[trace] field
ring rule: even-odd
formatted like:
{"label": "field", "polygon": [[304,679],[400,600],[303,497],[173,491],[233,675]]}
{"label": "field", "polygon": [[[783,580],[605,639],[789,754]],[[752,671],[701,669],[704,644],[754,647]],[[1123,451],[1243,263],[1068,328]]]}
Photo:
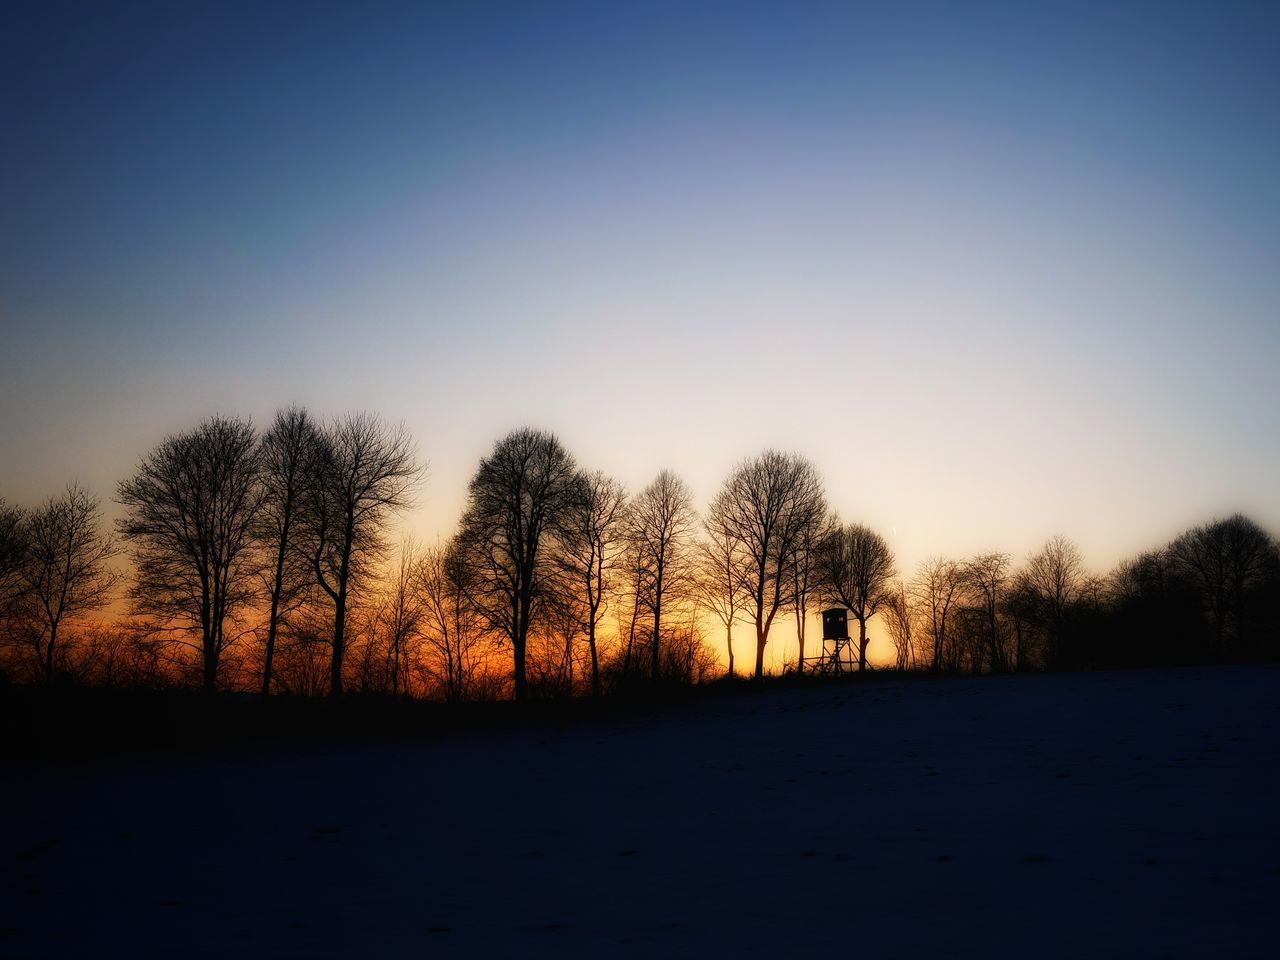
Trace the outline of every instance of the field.
{"label": "field", "polygon": [[509,725],[387,742],[279,741],[231,744],[192,753],[153,749],[107,758],[13,760],[5,798],[0,954],[7,956],[421,955],[558,956],[1273,956],[1280,878],[1280,668],[1258,667],[936,680],[893,680],[709,698],[524,729]]}

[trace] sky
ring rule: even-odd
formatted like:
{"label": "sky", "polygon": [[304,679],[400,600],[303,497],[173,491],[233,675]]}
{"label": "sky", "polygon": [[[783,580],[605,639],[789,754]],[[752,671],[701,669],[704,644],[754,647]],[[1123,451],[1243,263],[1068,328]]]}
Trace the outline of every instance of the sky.
{"label": "sky", "polygon": [[1001,549],[1021,558],[1058,531],[1074,538],[1097,571],[1209,517],[1240,509],[1280,533],[1280,177],[1280,6],[1226,3],[532,4],[17,4],[0,13],[0,497],[31,505],[75,479],[106,500],[151,445],[213,412],[250,415],[261,425],[289,401],[325,416],[368,409],[409,427],[430,470],[405,528],[429,540],[452,532],[477,461],[507,429],[526,424],[555,430],[584,466],[604,468],[636,491],[664,466],[680,472],[704,506],[734,463],[768,446],[801,452],[817,463],[840,515],[881,529],[908,575],[924,557]]}

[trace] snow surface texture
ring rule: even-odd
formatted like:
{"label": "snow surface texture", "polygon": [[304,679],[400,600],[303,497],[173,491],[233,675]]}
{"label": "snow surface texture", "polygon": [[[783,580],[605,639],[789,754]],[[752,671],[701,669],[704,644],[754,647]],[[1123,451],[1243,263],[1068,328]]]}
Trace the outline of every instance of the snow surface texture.
{"label": "snow surface texture", "polygon": [[1275,956],[1275,915],[1280,889],[1277,747],[1280,730],[1280,669],[1224,669],[887,682],[710,699],[624,720],[553,729],[495,732],[393,745],[261,746],[196,758],[136,757],[32,771],[6,790],[6,888],[0,909],[1,955],[622,956]]}

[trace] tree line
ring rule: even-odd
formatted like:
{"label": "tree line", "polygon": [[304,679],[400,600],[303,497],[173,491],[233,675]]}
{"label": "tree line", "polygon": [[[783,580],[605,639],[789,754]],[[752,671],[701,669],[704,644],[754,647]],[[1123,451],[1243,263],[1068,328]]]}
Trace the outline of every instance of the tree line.
{"label": "tree line", "polygon": [[[786,668],[800,672],[821,643],[805,632],[816,608],[841,606],[856,626],[858,668],[867,669],[868,625],[877,620],[893,645],[895,668],[972,673],[1271,659],[1280,654],[1280,547],[1266,531],[1239,514],[1199,526],[1101,576],[1090,574],[1073,542],[1056,535],[1019,566],[1007,552],[925,560],[910,577],[901,576],[887,540],[865,524],[844,521],[830,509],[818,469],[802,456],[769,450],[738,463],[701,515],[684,480],[667,469],[633,495],[615,478],[582,467],[553,434],[523,427],[500,439],[474,472],[456,535],[430,547],[390,540],[396,517],[412,505],[424,468],[407,431],[370,414],[350,414],[322,424],[300,407],[289,407],[260,434],[248,419],[216,416],[161,441],[116,489],[122,516],[109,531],[98,499],[75,484],[31,510],[0,504],[0,665],[9,679],[141,687],[178,685],[336,696],[346,690],[452,700],[604,693],[640,683],[699,683],[739,673],[734,629],[748,641],[748,674],[760,679],[779,620],[794,625],[797,656]],[[723,631],[726,665],[710,643],[710,624]],[[125,604],[124,616],[101,617],[116,602]]]}

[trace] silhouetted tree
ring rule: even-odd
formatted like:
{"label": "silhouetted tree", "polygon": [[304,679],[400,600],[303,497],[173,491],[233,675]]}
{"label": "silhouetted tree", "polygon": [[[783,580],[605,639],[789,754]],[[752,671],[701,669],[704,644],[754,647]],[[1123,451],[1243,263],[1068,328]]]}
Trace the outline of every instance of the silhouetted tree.
{"label": "silhouetted tree", "polygon": [[136,571],[131,593],[135,612],[155,619],[162,630],[199,637],[196,642],[180,640],[200,651],[204,690],[215,690],[221,653],[234,638],[226,633],[227,623],[253,596],[253,583],[258,569],[253,552],[252,528],[261,496],[256,438],[250,421],[215,416],[191,431],[172,435],[144,458],[135,475],[120,484],[118,498],[126,513],[118,522],[119,533],[132,545]]}
{"label": "silhouetted tree", "polygon": [[961,568],[955,561],[939,557],[925,560],[919,568],[910,588],[920,604],[923,627],[928,640],[930,666],[935,672],[943,669],[945,652],[949,644],[953,609],[957,604],[962,582]]}
{"label": "silhouetted tree", "polygon": [[802,457],[771,450],[737,465],[710,506],[707,525],[730,540],[736,559],[734,565],[741,582],[739,587],[756,628],[755,678],[763,677],[764,652],[772,624],[779,611],[794,603],[796,585],[795,564],[803,544],[812,540],[825,521],[826,503],[821,480],[814,466]]}
{"label": "silhouetted tree", "polygon": [[884,616],[888,633],[895,650],[895,667],[899,670],[905,670],[911,665],[914,648],[914,619],[915,615],[910,596],[904,583],[900,581],[890,587],[883,605]]}
{"label": "silhouetted tree", "polygon": [[386,670],[392,695],[399,695],[403,689],[408,694],[411,673],[409,667],[413,649],[421,635],[428,614],[423,589],[422,561],[411,537],[402,543],[397,561],[390,571],[376,617],[377,626],[385,636]]}
{"label": "silhouetted tree", "polygon": [[427,657],[423,667],[428,676],[438,684],[446,700],[455,702],[476,696],[491,651],[480,612],[471,601],[473,593],[465,579],[473,569],[459,557],[459,547],[456,541],[446,546],[436,546],[425,552],[419,565],[419,584],[423,605],[422,631],[427,650]]}
{"label": "silhouetted tree", "polygon": [[341,696],[348,607],[351,589],[386,550],[385,527],[392,514],[409,506],[413,487],[422,475],[410,437],[401,424],[389,428],[375,414],[349,414],[328,425],[321,434],[314,473],[308,491],[306,510],[310,559],[316,582],[333,604],[330,674],[330,696]]}
{"label": "silhouetted tree", "polygon": [[1076,545],[1065,536],[1055,535],[1049,539],[1041,549],[1029,559],[1026,572],[1030,583],[1036,592],[1045,617],[1048,642],[1048,666],[1055,669],[1062,666],[1067,640],[1068,616],[1071,606],[1080,595],[1085,576],[1083,560]]}
{"label": "silhouetted tree", "polygon": [[993,671],[1005,672],[1009,669],[1009,660],[999,615],[1003,598],[1003,592],[1011,560],[1007,553],[991,552],[976,557],[963,566],[962,575],[975,607],[980,613],[983,643],[982,648],[977,652],[979,657],[985,652]]}
{"label": "silhouetted tree", "polygon": [[565,513],[559,559],[569,591],[578,602],[569,608],[587,641],[590,658],[592,696],[600,696],[601,688],[597,632],[603,616],[613,574],[618,565],[627,494],[620,483],[600,471],[578,476],[574,494]]}
{"label": "silhouetted tree", "polygon": [[823,593],[832,601],[844,605],[859,623],[859,670],[866,670],[867,624],[889,596],[888,590],[895,573],[893,552],[883,537],[863,524],[835,525],[826,536],[819,554],[820,574]]}
{"label": "silhouetted tree", "polygon": [[1280,554],[1274,540],[1255,523],[1242,515],[1236,514],[1225,519],[1198,526],[1182,534],[1170,545],[1169,553],[1175,567],[1189,577],[1197,589],[1210,624],[1213,656],[1221,659],[1233,653],[1250,657],[1257,651],[1247,628],[1246,605],[1251,594],[1265,583],[1275,580],[1280,573]]}
{"label": "silhouetted tree", "polygon": [[650,674],[655,681],[661,676],[661,655],[662,617],[678,603],[692,597],[695,582],[692,549],[696,516],[687,484],[671,471],[665,469],[633,500],[629,510],[629,538],[633,545],[638,581],[637,602],[645,607],[651,617]]}
{"label": "silhouetted tree", "polygon": [[266,587],[269,603],[261,692],[264,697],[270,694],[274,656],[280,627],[305,597],[313,581],[310,560],[305,549],[302,518],[309,484],[314,481],[320,449],[318,428],[305,409],[291,406],[277,414],[274,423],[261,439],[259,453],[263,491],[255,532],[271,558],[266,567]]}
{"label": "silhouetted tree", "polygon": [[553,541],[563,530],[576,493],[577,472],[573,459],[554,435],[524,427],[505,436],[482,461],[469,486],[469,497],[458,539],[460,555],[471,568],[465,579],[472,591],[472,599],[490,627],[512,644],[515,699],[525,699],[527,691],[526,649],[536,607],[556,575]]}
{"label": "silhouetted tree", "polygon": [[23,606],[27,615],[29,641],[33,646],[46,681],[53,680],[60,629],[65,621],[105,606],[119,576],[108,564],[119,552],[112,537],[101,529],[101,512],[98,500],[74,483],[63,493],[48,500],[29,515],[25,527],[26,552],[22,577]]}
{"label": "silhouetted tree", "polygon": [[717,526],[715,519],[708,515],[705,526],[707,538],[698,543],[697,595],[701,606],[713,614],[725,630],[728,664],[727,675],[735,675],[735,657],[733,645],[733,629],[745,600],[741,593],[744,578],[738,568],[742,558],[731,532]]}
{"label": "silhouetted tree", "polygon": [[27,553],[27,532],[25,512],[0,500],[0,625],[7,621],[23,591],[23,575]]}

